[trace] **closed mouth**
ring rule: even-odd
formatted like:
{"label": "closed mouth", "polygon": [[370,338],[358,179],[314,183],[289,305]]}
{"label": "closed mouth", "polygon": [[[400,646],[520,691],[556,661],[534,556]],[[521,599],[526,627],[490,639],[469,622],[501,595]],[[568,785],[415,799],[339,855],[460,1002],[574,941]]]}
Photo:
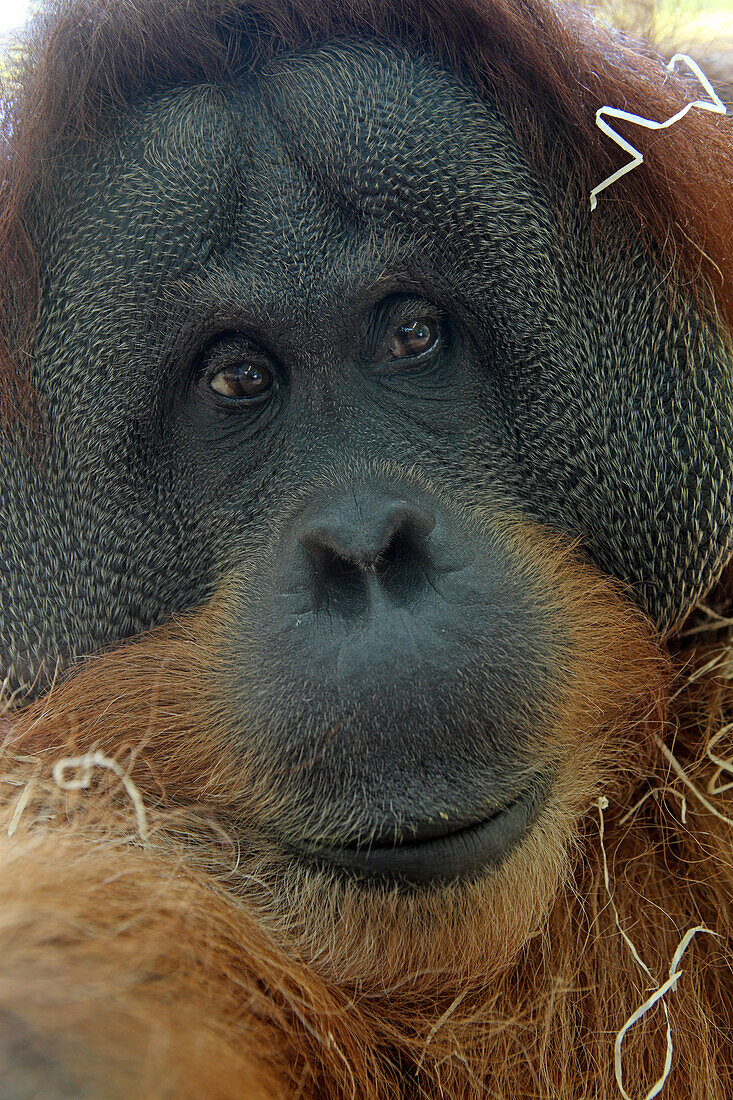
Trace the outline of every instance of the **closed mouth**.
{"label": "closed mouth", "polygon": [[529,831],[543,803],[544,786],[536,784],[510,804],[484,821],[428,839],[389,846],[373,844],[361,847],[327,847],[311,845],[298,845],[298,854],[310,862],[321,863],[360,875],[375,876],[419,884],[442,882],[498,865]]}

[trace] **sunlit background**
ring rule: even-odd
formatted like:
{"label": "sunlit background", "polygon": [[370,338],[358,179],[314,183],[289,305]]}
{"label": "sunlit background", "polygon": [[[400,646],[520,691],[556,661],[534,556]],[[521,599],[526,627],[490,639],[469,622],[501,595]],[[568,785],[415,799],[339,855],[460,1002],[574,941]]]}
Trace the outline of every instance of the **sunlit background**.
{"label": "sunlit background", "polygon": [[0,34],[6,34],[24,23],[28,15],[31,6],[28,0],[0,0]]}

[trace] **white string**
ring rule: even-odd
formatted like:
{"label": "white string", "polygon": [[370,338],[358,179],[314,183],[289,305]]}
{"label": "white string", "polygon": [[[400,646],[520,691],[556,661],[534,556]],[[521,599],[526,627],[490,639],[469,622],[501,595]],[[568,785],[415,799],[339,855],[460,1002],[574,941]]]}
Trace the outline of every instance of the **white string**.
{"label": "white string", "polygon": [[[135,808],[139,835],[142,840],[146,841],[149,835],[145,807],[140,793],[130,777],[117,761],[98,751],[93,751],[77,757],[62,758],[53,765],[53,780],[60,789],[69,791],[86,789],[90,786],[92,771],[95,767],[111,771],[120,779]],[[77,768],[80,774],[75,778],[66,778],[66,771]]]}
{"label": "white string", "polygon": [[666,1055],[662,1074],[645,1096],[643,1100],[653,1100],[662,1091],[671,1071],[673,1052],[671,1025],[666,1004],[663,999],[668,992],[676,992],[678,979],[685,972],[679,968],[679,964],[693,937],[700,932],[717,935],[705,926],[696,926],[687,931],[675,952],[669,967],[667,980],[649,996],[647,1000],[635,1010],[617,1034],[614,1045],[614,1067],[617,1084],[624,1100],[633,1100],[623,1085],[623,1073],[621,1048],[625,1035],[634,1025],[643,1016],[661,999],[666,1017]]}
{"label": "white string", "polygon": [[[643,1100],[654,1100],[662,1091],[670,1075],[674,1051],[671,1022],[665,997],[668,992],[676,992],[677,982],[683,972],[679,967],[680,962],[694,936],[699,932],[718,935],[704,926],[696,926],[686,932],[674,953],[669,967],[667,980],[652,991],[648,997],[631,1015],[616,1034],[614,1045],[614,1070],[617,1085],[623,1100],[633,1100],[624,1085],[622,1045],[627,1032],[656,1004],[661,1001],[666,1023],[666,1053],[661,1075],[645,1095]],[[603,866],[604,884],[617,928],[638,965],[646,973],[653,983],[657,984],[651,970],[639,954],[633,942],[623,928],[613,895],[604,840],[605,828],[604,813],[610,803],[604,795],[598,799],[599,825],[599,835]]]}
{"label": "white string", "polygon": [[627,141],[605,121],[610,118],[633,123],[650,130],[659,130],[671,127],[683,118],[694,108],[708,111],[717,114],[726,115],[726,108],[709,81],[695,61],[686,54],[675,54],[665,68],[672,73],[679,62],[683,62],[696,77],[710,98],[709,100],[697,100],[687,105],[666,121],[658,122],[609,106],[600,107],[596,113],[596,125],[607,136],[632,157],[632,160],[608,177],[590,192],[590,201],[591,211],[596,210],[598,194],[644,162],[644,156],[637,148]]}

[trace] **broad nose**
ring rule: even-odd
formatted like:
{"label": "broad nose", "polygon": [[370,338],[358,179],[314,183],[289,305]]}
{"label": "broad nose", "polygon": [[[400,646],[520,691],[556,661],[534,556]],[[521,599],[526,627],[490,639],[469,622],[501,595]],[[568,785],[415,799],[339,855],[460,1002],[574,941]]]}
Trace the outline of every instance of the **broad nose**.
{"label": "broad nose", "polygon": [[416,497],[375,486],[364,486],[327,499],[310,512],[297,531],[296,540],[305,551],[310,583],[316,609],[325,605],[349,617],[362,614],[368,603],[370,591],[384,596],[397,605],[408,606],[417,600],[430,579],[431,565],[428,540],[436,525],[436,515],[429,505]]}

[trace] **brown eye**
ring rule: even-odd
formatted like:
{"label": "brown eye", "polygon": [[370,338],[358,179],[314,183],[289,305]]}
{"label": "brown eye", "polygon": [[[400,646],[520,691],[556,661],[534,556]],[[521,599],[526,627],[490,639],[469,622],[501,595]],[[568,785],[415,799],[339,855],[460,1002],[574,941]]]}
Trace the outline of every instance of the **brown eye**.
{"label": "brown eye", "polygon": [[392,358],[398,359],[418,356],[430,350],[436,343],[438,339],[438,325],[430,318],[419,318],[414,321],[398,327],[389,345],[389,351]]}
{"label": "brown eye", "polygon": [[255,398],[269,390],[273,383],[273,377],[270,371],[264,366],[248,363],[238,365],[219,370],[211,379],[210,386],[218,394],[229,399]]}

